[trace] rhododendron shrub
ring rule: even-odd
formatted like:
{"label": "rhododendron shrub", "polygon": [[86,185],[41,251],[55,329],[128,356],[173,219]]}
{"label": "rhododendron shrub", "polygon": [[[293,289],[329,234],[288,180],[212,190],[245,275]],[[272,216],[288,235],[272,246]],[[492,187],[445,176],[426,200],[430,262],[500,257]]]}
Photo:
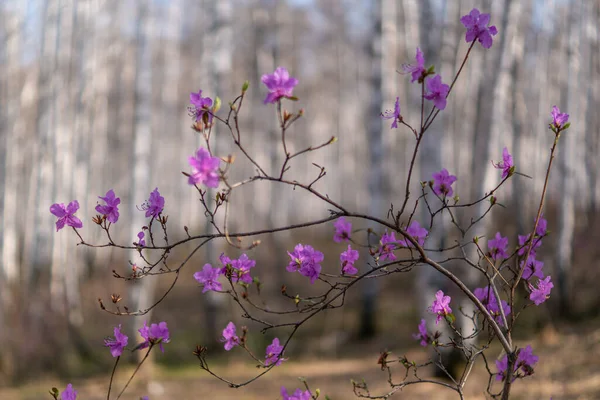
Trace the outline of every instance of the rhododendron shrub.
{"label": "rhododendron shrub", "polygon": [[[388,275],[408,272],[416,268],[433,268],[449,282],[432,297],[428,311],[436,324],[428,326],[425,318],[416,323],[415,341],[439,355],[422,365],[387,351],[379,355],[378,364],[386,371],[390,387],[381,393],[372,391],[366,381],[351,383],[357,397],[388,398],[405,387],[422,381],[416,370],[433,363],[447,373],[441,348],[453,347],[463,355],[466,363],[462,378],[444,382],[441,386],[454,391],[460,399],[470,371],[474,363],[484,363],[490,376],[487,391],[491,398],[509,399],[512,384],[533,375],[537,364],[549,361],[534,355],[531,345],[517,345],[513,339],[515,322],[527,306],[540,306],[552,295],[553,283],[538,256],[548,229],[542,210],[553,159],[562,133],[570,127],[569,116],[553,106],[550,115],[548,142],[552,141],[544,187],[532,226],[515,239],[496,230],[488,232],[485,238],[468,236],[469,227],[486,217],[503,194],[503,184],[519,173],[508,147],[498,148],[493,164],[498,170],[498,186],[485,189],[485,197],[460,202],[455,183],[461,180],[444,168],[430,176],[421,177],[422,194],[416,199],[409,192],[414,163],[422,140],[441,111],[450,113],[448,100],[476,43],[483,49],[490,48],[498,31],[490,22],[490,15],[474,9],[460,19],[466,30],[465,39],[469,44],[462,65],[454,77],[443,77],[435,72],[435,66],[426,66],[423,54],[417,47],[415,61],[401,68],[421,95],[421,113],[415,119],[402,114],[398,95],[392,110],[370,117],[390,120],[394,135],[404,130],[415,137],[411,167],[405,178],[407,191],[402,203],[381,212],[385,219],[353,209],[317,190],[313,184],[325,177],[325,167],[321,167],[312,181],[302,182],[289,178],[290,160],[334,144],[336,137],[293,151],[285,132],[305,114],[302,108],[294,112],[294,88],[302,83],[283,66],[261,77],[265,107],[272,107],[280,127],[280,141],[264,146],[278,146],[283,152],[283,161],[272,175],[258,161],[258,157],[243,146],[243,119],[239,116],[250,85],[246,82],[238,96],[229,102],[229,111],[219,113],[221,101],[200,91],[190,93],[190,111],[194,131],[201,133],[205,143],[199,148],[189,150],[192,156],[181,162],[191,189],[200,193],[200,206],[217,233],[192,234],[186,227],[177,231],[186,233],[173,239],[167,235],[168,215],[177,205],[166,201],[156,187],[138,208],[149,220],[131,245],[113,243],[109,231],[120,228],[119,199],[111,188],[102,196],[91,221],[107,234],[108,244],[93,245],[84,240],[79,230],[90,217],[74,216],[79,208],[78,200],[50,205],[50,212],[57,217],[56,231],[70,226],[83,246],[136,250],[140,257],[131,261],[131,272],[124,276],[114,273],[116,278],[131,281],[172,276],[174,281],[156,303],[136,311],[121,306],[122,296],[112,295],[110,306],[100,299],[101,310],[119,316],[144,315],[162,302],[180,279],[195,280],[201,293],[230,297],[239,308],[239,315],[228,315],[229,323],[223,328],[220,342],[198,345],[193,353],[199,360],[200,368],[235,388],[248,385],[294,357],[285,351],[304,324],[323,311],[333,312],[344,305],[345,294],[363,279],[385,279]],[[227,223],[227,206],[232,192],[261,181],[290,186],[321,199],[328,216],[294,225],[255,231],[231,232]],[[304,227],[325,225],[331,232],[331,241],[342,245],[334,255],[323,252],[327,247],[318,242],[299,243],[287,251],[287,265],[278,266],[301,284],[312,287],[310,296],[302,294],[290,295],[284,285],[281,290],[282,299],[290,306],[282,311],[271,307],[261,298],[260,285],[281,285],[244,251],[254,248],[261,250],[259,236]],[[141,337],[136,346],[116,325],[103,344],[116,360],[108,387],[109,398],[117,365],[124,352],[145,351],[144,357],[118,395],[122,395],[150,353],[156,348],[165,353],[172,338],[166,321],[141,325],[138,331]],[[435,255],[443,254],[478,270],[482,279],[478,287],[470,287],[443,264],[432,258],[426,248],[429,232],[444,216],[452,218],[454,229],[461,233],[460,249],[475,249],[477,258],[468,258],[466,250],[461,257],[449,256],[459,245],[435,250]],[[227,351],[244,353],[258,369],[254,377],[238,383],[210,369],[208,348],[216,345]],[[238,155],[253,163],[255,174],[241,181],[233,181],[229,172],[235,167],[235,155],[214,153],[210,134],[215,125],[221,125],[220,133],[230,137]],[[233,250],[242,251],[237,259],[227,250],[217,258],[203,260],[195,270],[188,264],[195,252],[211,240],[222,240]],[[321,397],[321,389],[310,390],[307,380],[303,380],[305,388],[281,389],[279,393],[265,394],[264,398],[315,399]],[[458,294],[473,302],[473,315],[465,315],[468,326],[458,326],[455,314],[464,310],[455,302]],[[189,242],[197,244],[191,253],[177,258],[185,261],[175,265],[167,257]],[[471,211],[471,225],[465,228],[452,216],[457,207]],[[77,392],[69,383],[64,391],[53,388],[50,393],[56,399],[76,399]],[[259,346],[247,338],[269,332],[270,344]],[[415,218],[417,207],[426,207],[431,217],[426,221]],[[262,331],[254,331],[233,321],[245,321],[262,327]],[[489,202],[489,209],[482,215],[476,215],[480,202]],[[527,292],[525,302],[516,302],[517,290]],[[378,228],[352,229],[361,222]],[[455,334],[451,337],[441,333],[442,324]],[[155,234],[157,229],[164,233],[164,243]],[[490,347],[495,340],[501,352]],[[407,301],[403,293],[398,293],[400,301]]]}

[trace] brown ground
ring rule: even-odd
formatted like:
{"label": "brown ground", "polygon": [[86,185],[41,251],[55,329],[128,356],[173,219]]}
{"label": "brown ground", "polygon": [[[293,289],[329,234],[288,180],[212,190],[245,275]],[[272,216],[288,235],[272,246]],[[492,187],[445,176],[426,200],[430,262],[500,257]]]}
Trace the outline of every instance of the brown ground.
{"label": "brown ground", "polygon": [[[199,369],[189,368],[178,370],[157,370],[154,378],[143,383],[143,376],[137,379],[123,399],[138,400],[140,395],[149,395],[151,400],[162,399],[234,399],[238,400],[279,399],[279,388],[283,385],[289,388],[302,387],[296,377],[304,376],[312,389],[320,388],[323,394],[327,394],[334,400],[354,399],[351,388],[350,379],[360,380],[364,377],[373,393],[383,393],[386,389],[386,375],[378,368],[376,355],[334,360],[328,359],[307,361],[302,363],[289,361],[257,381],[242,389],[232,389]],[[576,329],[560,334],[548,329],[530,343],[541,360],[533,376],[516,382],[513,388],[513,399],[551,399],[557,400],[578,399],[600,399],[600,328]],[[458,399],[455,393],[431,384],[413,385],[394,395],[392,399]],[[0,390],[0,399],[25,400],[50,399],[45,393],[56,381],[45,381],[15,389]],[[107,377],[73,382],[79,393],[78,400],[98,400],[106,398]],[[480,366],[474,369],[466,387],[466,399],[485,399],[484,392],[488,379],[484,368]],[[217,369],[219,373],[238,383],[257,371],[253,366],[236,362]],[[425,351],[416,348],[405,354],[410,360],[424,361]],[[122,386],[125,376],[121,376],[116,386],[119,390]]]}

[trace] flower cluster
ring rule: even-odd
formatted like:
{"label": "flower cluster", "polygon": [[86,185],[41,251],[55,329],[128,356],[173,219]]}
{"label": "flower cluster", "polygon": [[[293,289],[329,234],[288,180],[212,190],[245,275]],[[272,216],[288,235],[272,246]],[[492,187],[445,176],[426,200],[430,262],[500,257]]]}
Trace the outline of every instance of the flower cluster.
{"label": "flower cluster", "polygon": [[146,211],[145,215],[146,217],[159,218],[159,216],[162,212],[164,208],[165,203],[165,199],[160,194],[157,187],[151,193],[149,199],[140,206],[142,210]]}
{"label": "flower cluster", "polygon": [[201,183],[211,188],[216,188],[219,184],[219,173],[218,173],[220,161],[219,157],[212,157],[208,150],[202,147],[200,147],[197,151],[195,156],[191,156],[188,161],[190,166],[192,167],[192,174],[189,175],[188,182],[191,185]]}
{"label": "flower cluster", "polygon": [[395,232],[388,233],[387,230],[381,237],[380,241],[379,260],[384,261],[388,260],[392,261],[396,260],[396,256],[393,252],[397,247],[398,242],[395,237]]}
{"label": "flower cluster", "polygon": [[74,200],[65,207],[64,203],[56,204],[58,203],[53,204],[50,208],[50,212],[58,218],[56,222],[56,230],[57,232],[61,229],[66,225],[70,226],[74,228],[82,228],[83,224],[81,220],[73,214],[79,209],[79,204],[77,200]]}
{"label": "flower cluster", "polygon": [[499,32],[495,26],[487,26],[490,21],[490,14],[482,14],[478,9],[474,8],[468,15],[463,16],[460,20],[461,22],[467,30],[465,39],[467,43],[472,42],[477,39],[485,49],[489,49],[492,45],[493,40],[491,36],[495,36]]}
{"label": "flower cluster", "polygon": [[208,263],[204,265],[202,270],[195,272],[193,276],[196,281],[204,286],[202,293],[212,290],[213,291],[222,291],[222,286],[218,279],[222,272],[222,268],[214,268]]}
{"label": "flower cluster", "polygon": [[236,327],[233,322],[229,322],[225,329],[224,329],[222,333],[222,337],[221,341],[225,343],[223,348],[227,351],[229,351],[235,346],[240,345],[240,340],[236,333]]}
{"label": "flower cluster", "polygon": [[353,248],[349,244],[347,250],[340,254],[340,258],[342,270],[341,270],[343,275],[353,275],[358,273],[358,269],[354,266],[354,262],[358,261],[359,255],[359,251],[351,249]]}
{"label": "flower cluster", "polygon": [[282,400],[310,400],[312,399],[310,391],[308,390],[303,391],[299,388],[295,390],[292,394],[288,394],[288,392],[285,387],[281,387],[281,392]]}
{"label": "flower cluster", "polygon": [[433,174],[432,176],[434,180],[433,187],[432,187],[435,194],[439,196],[447,196],[449,197],[453,195],[453,190],[451,185],[457,180],[457,177],[449,174],[448,170],[444,168],[439,172]]}
{"label": "flower cluster", "polygon": [[[518,349],[517,359],[514,366],[513,381],[518,377],[525,377],[533,374],[533,366],[538,362],[539,358],[533,354],[531,346],[529,345],[525,348]],[[497,381],[502,381],[506,379],[506,374],[508,366],[508,356],[506,355],[500,360],[496,360],[496,365],[498,369],[498,373],[496,377]],[[517,373],[521,371],[521,374]]]}
{"label": "flower cluster", "polygon": [[501,306],[505,317],[509,315],[511,311],[511,308],[507,302],[500,299],[500,306],[499,305],[496,297],[491,287],[488,286],[483,288],[478,288],[473,291],[473,293],[482,303],[484,305],[500,326],[504,326],[504,322],[502,318],[501,311],[500,307]]}
{"label": "flower cluster", "polygon": [[439,290],[434,297],[436,297],[431,306],[429,310],[433,313],[437,315],[436,320],[437,325],[441,319],[451,314],[452,310],[449,305],[451,300],[450,296],[445,296],[443,291]]}
{"label": "flower cluster", "polygon": [[490,255],[492,259],[497,260],[504,259],[508,257],[507,251],[508,243],[508,237],[501,236],[500,232],[497,232],[494,239],[488,240],[488,250]]}
{"label": "flower cluster", "polygon": [[230,274],[232,282],[236,282],[240,281],[246,284],[252,283],[252,278],[250,274],[250,270],[256,265],[256,261],[248,258],[247,254],[243,254],[237,259],[231,259],[223,254],[219,257],[220,261],[223,266],[220,272],[223,274]]}
{"label": "flower cluster", "polygon": [[147,322],[144,322],[144,326],[138,330],[140,334],[145,341],[136,348],[141,349],[146,348],[151,345],[159,344],[160,349],[164,353],[163,343],[170,343],[170,336],[166,321],[158,324],[153,324],[149,327],[147,326]]}
{"label": "flower cluster", "polygon": [[343,217],[340,217],[334,224],[335,231],[333,239],[337,244],[343,241],[349,241],[351,233],[352,228],[352,224]]}
{"label": "flower cluster", "polygon": [[299,244],[295,246],[293,253],[287,252],[291,259],[291,260],[286,269],[290,272],[298,272],[302,275],[310,278],[310,283],[313,284],[318,278],[322,268],[320,264],[324,259],[323,253],[308,245]]}
{"label": "flower cluster", "polygon": [[[423,246],[425,242],[425,238],[427,237],[428,233],[427,229],[422,227],[417,220],[413,220],[410,225],[405,231],[414,238],[420,246]],[[398,244],[404,247],[414,247],[412,243],[406,239],[398,241]]]}
{"label": "flower cluster", "polygon": [[421,321],[418,327],[419,332],[413,334],[413,338],[417,340],[420,340],[420,345],[424,347],[426,347],[432,340],[428,333],[427,328],[426,320],[425,319],[421,319]]}
{"label": "flower cluster", "polygon": [[98,197],[106,203],[106,205],[97,205],[95,209],[102,215],[111,223],[116,223],[119,217],[118,205],[120,204],[120,198],[117,197],[111,188],[104,197],[100,196]]}
{"label": "flower cluster", "polygon": [[271,344],[267,346],[266,350],[265,361],[265,366],[269,366],[273,364],[279,366],[286,359],[282,358],[283,345],[280,345],[280,342],[278,338],[274,338]]}
{"label": "flower cluster", "polygon": [[269,92],[264,101],[264,104],[271,103],[275,103],[284,97],[289,98],[293,98],[292,92],[294,88],[298,83],[297,79],[290,76],[288,70],[283,67],[277,67],[273,74],[266,74],[261,77],[261,82],[265,84]]}

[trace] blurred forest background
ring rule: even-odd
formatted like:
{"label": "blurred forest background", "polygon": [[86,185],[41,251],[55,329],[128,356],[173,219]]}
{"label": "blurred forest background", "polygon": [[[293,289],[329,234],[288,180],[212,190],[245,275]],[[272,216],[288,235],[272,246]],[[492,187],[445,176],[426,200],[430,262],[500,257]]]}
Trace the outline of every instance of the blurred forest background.
{"label": "blurred forest background", "polygon": [[[150,0],[0,0],[0,279],[0,383],[24,382],[45,370],[64,376],[107,372],[112,359],[100,345],[115,324],[131,322],[101,313],[95,299],[119,292],[132,309],[147,307],[167,283],[156,279],[128,285],[111,277],[113,269],[126,274],[139,256],[136,252],[76,247],[77,238],[67,230],[56,232],[49,205],[78,199],[81,207],[77,215],[85,222],[81,235],[91,244],[107,241],[91,220],[99,197],[112,188],[122,200],[120,220],[111,230],[114,241],[131,245],[145,220],[138,208],[156,186],[165,198],[171,238],[184,237],[183,225],[198,233],[207,229],[197,192],[186,183],[187,159],[202,142],[186,110],[191,90],[224,100],[223,114],[246,80],[251,83],[240,121],[246,148],[270,171],[278,170],[284,157],[279,146],[274,107],[261,104],[266,92],[259,77],[283,65],[300,81],[294,93],[301,100],[285,105],[292,110],[305,109],[305,115],[291,130],[290,141],[297,150],[338,136],[339,142],[292,163],[291,178],[310,183],[319,172],[311,163],[326,166],[328,174],[316,187],[350,208],[385,217],[390,203],[401,203],[414,136],[406,129],[393,130],[378,117],[399,96],[403,117],[414,126],[419,124],[420,88],[398,72],[404,63],[413,63],[417,46],[424,51],[426,60],[449,84],[468,48],[460,18],[474,7],[489,13],[499,32],[490,51],[476,45],[444,112],[439,116],[422,148],[412,191],[419,193],[419,180],[430,180],[431,173],[446,168],[459,178],[454,191],[466,202],[498,184],[500,175],[490,161],[500,161],[504,145],[513,153],[517,170],[532,177],[514,176],[497,197],[508,209],[495,212],[479,233],[493,235],[499,228],[516,246],[516,234],[531,230],[554,135],[547,129],[553,104],[570,114],[571,127],[563,136],[551,179],[545,212],[551,233],[541,257],[556,284],[549,307],[568,319],[596,317],[600,302],[597,289],[600,227],[600,112],[599,2],[566,0],[461,0]],[[411,298],[413,275],[377,285],[364,286],[342,316],[316,322],[310,337],[320,337],[315,352],[331,354],[361,333],[380,335],[394,331],[396,323],[406,324],[406,341],[418,322],[416,302],[399,305],[393,293],[402,287]],[[238,317],[229,304],[214,296],[202,296],[190,276],[206,262],[214,262],[226,247],[215,244],[205,250],[186,271],[189,277],[156,311],[156,318],[166,319],[183,347],[166,353],[162,359],[176,363],[189,358],[195,342],[214,345],[227,321]],[[328,215],[327,207],[315,197],[260,182],[235,196],[230,231],[245,231],[294,223]],[[265,296],[274,298],[287,278],[284,269],[286,253],[298,238],[329,243],[333,229],[329,227],[268,237],[250,256],[259,260],[257,274],[265,279]],[[222,157],[234,151],[224,129],[216,127],[214,150]],[[365,323],[353,310],[392,310],[393,317]],[[239,156],[230,174],[239,180],[252,174],[253,168]],[[433,234],[429,245],[445,240],[442,231]],[[171,258],[185,257],[183,250]]]}

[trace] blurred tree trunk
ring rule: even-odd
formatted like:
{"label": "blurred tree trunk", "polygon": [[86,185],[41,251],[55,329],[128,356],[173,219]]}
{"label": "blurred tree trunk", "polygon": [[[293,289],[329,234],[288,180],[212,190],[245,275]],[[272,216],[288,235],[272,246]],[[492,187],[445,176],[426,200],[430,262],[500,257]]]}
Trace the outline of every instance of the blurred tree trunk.
{"label": "blurred tree trunk", "polygon": [[[387,207],[383,200],[384,173],[383,168],[383,154],[382,124],[380,115],[382,104],[382,33],[382,15],[386,12],[387,0],[376,0],[372,6],[370,42],[367,42],[370,65],[370,76],[368,116],[365,120],[368,139],[369,160],[368,190],[370,197],[368,214],[380,217],[386,213]],[[378,287],[376,279],[366,279],[362,285],[362,299],[359,336],[364,339],[373,337],[377,331],[377,307],[376,303]],[[371,246],[377,247],[377,243],[372,243],[375,239],[369,238]],[[365,268],[370,268],[367,264]]]}
{"label": "blurred tree trunk", "polygon": [[[133,160],[131,189],[131,207],[132,223],[130,233],[131,242],[135,239],[142,226],[147,226],[149,222],[144,212],[137,209],[137,205],[149,198],[150,193],[156,187],[152,185],[152,143],[151,110],[152,100],[151,96],[152,68],[152,38],[153,27],[151,3],[141,2],[137,5],[137,21],[135,37],[136,44],[135,95],[135,110]],[[133,281],[131,289],[132,311],[145,309],[151,305],[153,298],[156,278],[152,276],[147,276],[141,279]],[[143,325],[144,320],[150,322],[151,312],[143,316],[132,318],[133,326],[130,332],[135,335],[136,329]],[[154,220],[153,229],[155,239],[160,241],[160,224]],[[130,259],[135,260],[139,258],[137,250],[131,250]],[[166,202],[163,215],[168,215],[169,205]]]}
{"label": "blurred tree trunk", "polygon": [[573,250],[575,227],[575,204],[578,193],[577,186],[578,174],[583,172],[579,170],[579,158],[577,154],[577,143],[583,141],[583,129],[585,129],[585,120],[581,118],[580,109],[581,92],[576,89],[581,68],[580,46],[581,26],[581,2],[569,7],[567,33],[564,59],[568,60],[568,77],[563,81],[566,85],[560,93],[564,96],[566,91],[566,105],[560,107],[561,111],[570,113],[570,119],[573,123],[572,127],[561,139],[559,147],[560,166],[562,170],[561,179],[561,192],[559,202],[559,216],[557,258],[557,270],[556,285],[558,290],[559,312],[564,318],[570,315],[569,275],[573,258]]}

